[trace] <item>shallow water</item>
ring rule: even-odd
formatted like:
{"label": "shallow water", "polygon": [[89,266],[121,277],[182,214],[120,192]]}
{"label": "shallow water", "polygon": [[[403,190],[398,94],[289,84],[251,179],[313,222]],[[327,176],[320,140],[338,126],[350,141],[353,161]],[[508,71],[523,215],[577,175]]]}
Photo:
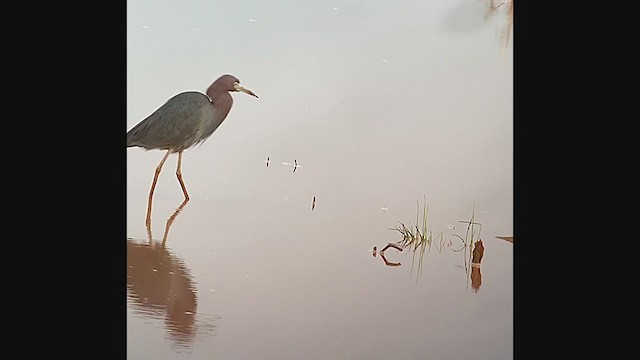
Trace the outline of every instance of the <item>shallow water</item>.
{"label": "shallow water", "polygon": [[[166,222],[184,199],[175,175],[176,155],[170,156],[161,173],[153,203],[152,242],[148,238],[145,223],[148,193],[154,171],[164,152],[127,149],[127,354],[129,359],[277,359],[286,358],[321,359],[513,359],[513,243],[497,237],[513,235],[513,38],[504,36],[509,30],[508,3],[491,12],[483,0],[417,1],[402,7],[392,2],[343,0],[327,3],[284,1],[277,4],[255,1],[233,2],[128,2],[128,58],[127,131],[177,92],[204,89],[222,73],[234,74],[260,98],[234,93],[234,107],[222,126],[202,145],[184,152],[182,172],[191,199],[176,217],[163,244]],[[394,226],[417,224],[425,200],[428,208],[427,224],[434,240],[422,257],[410,250],[385,250],[386,265],[379,250],[403,239]],[[465,248],[461,239],[474,242],[481,237],[484,251],[480,266],[471,266],[471,244]],[[476,237],[469,238],[466,221],[473,219]]]}

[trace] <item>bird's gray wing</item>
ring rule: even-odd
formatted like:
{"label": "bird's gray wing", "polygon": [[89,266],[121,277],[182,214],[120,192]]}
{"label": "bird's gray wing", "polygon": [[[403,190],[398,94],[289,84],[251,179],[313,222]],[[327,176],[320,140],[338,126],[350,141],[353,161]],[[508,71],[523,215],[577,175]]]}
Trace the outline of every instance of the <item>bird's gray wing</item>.
{"label": "bird's gray wing", "polygon": [[204,94],[196,92],[186,92],[177,95],[170,99],[153,113],[129,131],[127,135],[127,146],[139,146],[148,149],[157,149],[181,151],[191,146],[197,142],[202,120],[203,107],[212,105]]}

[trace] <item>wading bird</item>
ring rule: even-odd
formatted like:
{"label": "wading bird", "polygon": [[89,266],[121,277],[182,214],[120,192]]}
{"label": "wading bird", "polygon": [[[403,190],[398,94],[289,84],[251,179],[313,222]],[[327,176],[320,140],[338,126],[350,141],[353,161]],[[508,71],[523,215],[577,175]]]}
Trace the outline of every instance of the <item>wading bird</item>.
{"label": "wading bird", "polygon": [[182,178],[181,170],[182,154],[184,150],[204,141],[211,136],[227,116],[231,109],[233,103],[233,99],[229,92],[242,92],[258,98],[252,91],[240,85],[240,81],[234,76],[226,74],[220,77],[211,84],[205,93],[193,91],[183,92],[174,96],[158,109],[127,132],[127,147],[140,147],[146,150],[158,149],[167,151],[156,169],[149,195],[146,222],[147,228],[150,229],[152,200],[157,180],[163,165],[171,153],[178,153],[178,158],[176,174],[184,195],[185,200],[182,205],[189,201],[189,196]]}

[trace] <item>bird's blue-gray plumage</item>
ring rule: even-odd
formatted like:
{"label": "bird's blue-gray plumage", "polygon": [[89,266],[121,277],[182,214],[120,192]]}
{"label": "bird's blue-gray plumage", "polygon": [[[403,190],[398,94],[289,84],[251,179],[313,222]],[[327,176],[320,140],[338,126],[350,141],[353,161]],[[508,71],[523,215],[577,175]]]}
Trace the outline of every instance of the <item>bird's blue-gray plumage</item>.
{"label": "bird's blue-gray plumage", "polygon": [[228,110],[226,113],[216,109],[210,100],[205,94],[198,92],[183,92],[170,99],[162,106],[149,116],[138,124],[127,133],[127,147],[138,146],[148,150],[152,149],[171,150],[176,153],[206,140],[216,130],[226,117]]}

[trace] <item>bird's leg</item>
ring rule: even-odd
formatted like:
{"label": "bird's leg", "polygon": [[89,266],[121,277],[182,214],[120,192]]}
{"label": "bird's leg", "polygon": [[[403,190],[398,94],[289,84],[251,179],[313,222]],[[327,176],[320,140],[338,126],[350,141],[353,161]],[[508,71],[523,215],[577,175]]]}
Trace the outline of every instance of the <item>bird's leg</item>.
{"label": "bird's leg", "polygon": [[168,219],[165,226],[165,231],[163,237],[162,243],[163,247],[166,242],[168,235],[169,230],[172,224],[179,213],[183,209],[190,199],[183,181],[181,172],[182,152],[181,150],[178,154],[178,159],[177,166],[176,175],[180,183],[185,199]]}
{"label": "bird's leg", "polygon": [[188,194],[184,183],[182,177],[181,168],[182,156],[182,152],[181,150],[178,154],[178,159],[177,166],[176,175],[180,183],[185,199],[184,203],[188,202],[190,198]]}
{"label": "bird's leg", "polygon": [[172,150],[168,150],[157,167],[155,173],[151,188],[149,193],[148,204],[147,215],[146,220],[146,224],[149,236],[151,237],[151,217],[152,201],[153,195],[157,181],[159,175],[164,164]]}

